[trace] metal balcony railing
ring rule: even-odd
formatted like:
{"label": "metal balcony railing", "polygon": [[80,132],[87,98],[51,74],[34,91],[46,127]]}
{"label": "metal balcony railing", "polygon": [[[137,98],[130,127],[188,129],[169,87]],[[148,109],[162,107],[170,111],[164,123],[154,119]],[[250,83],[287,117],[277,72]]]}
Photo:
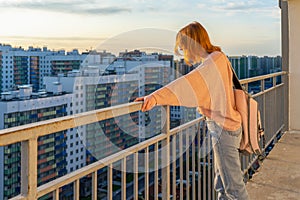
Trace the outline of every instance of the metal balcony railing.
{"label": "metal balcony railing", "polygon": [[[73,199],[80,199],[80,180],[85,177],[91,177],[92,199],[138,199],[140,195],[145,199],[192,199],[216,199],[213,189],[213,159],[210,140],[203,122],[203,118],[196,119],[170,130],[169,106],[164,106],[166,116],[166,122],[161,134],[98,161],[43,185],[37,186],[38,138],[47,135],[64,130],[139,111],[142,103],[129,103],[126,104],[45,121],[3,130],[0,131],[0,147],[21,142],[21,194],[11,199],[36,199],[50,193],[54,199],[59,199],[62,188],[68,184],[73,184]],[[288,111],[285,110],[286,90],[281,80],[286,72],[280,72],[272,74],[246,79],[241,81],[245,87],[258,89],[254,95],[259,104],[266,136],[266,148],[272,143],[277,135],[284,131],[286,124],[285,117]],[[246,175],[251,170],[257,159],[255,156],[241,156],[242,167]],[[107,169],[107,189],[100,189],[97,176],[100,169]],[[120,172],[119,190],[114,190],[115,180],[115,170]],[[103,197],[99,194],[103,190],[107,193]],[[127,172],[129,168],[132,176],[128,176]]]}

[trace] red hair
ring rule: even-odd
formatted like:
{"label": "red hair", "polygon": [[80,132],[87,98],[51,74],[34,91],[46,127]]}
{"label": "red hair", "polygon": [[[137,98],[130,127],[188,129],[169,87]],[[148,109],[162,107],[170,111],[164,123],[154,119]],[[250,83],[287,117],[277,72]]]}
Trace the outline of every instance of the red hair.
{"label": "red hair", "polygon": [[194,22],[189,24],[180,30],[177,34],[176,39],[175,50],[175,54],[180,55],[179,50],[180,49],[184,50],[184,58],[188,65],[189,64],[194,61],[200,60],[201,58],[199,54],[199,50],[201,47],[205,49],[207,53],[211,53],[215,51],[221,51],[221,48],[217,46],[212,45],[210,41],[209,36],[207,32],[203,26],[198,22]]}

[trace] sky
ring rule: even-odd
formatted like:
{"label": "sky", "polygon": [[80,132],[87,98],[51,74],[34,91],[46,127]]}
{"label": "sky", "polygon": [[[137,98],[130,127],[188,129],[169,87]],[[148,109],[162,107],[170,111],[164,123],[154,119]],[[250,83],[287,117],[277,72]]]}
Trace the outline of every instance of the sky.
{"label": "sky", "polygon": [[39,47],[47,46],[49,49],[58,50],[62,49],[71,50],[76,48],[82,51],[93,49],[110,51],[116,54],[120,51],[138,49],[173,53],[174,42],[177,31],[189,23],[195,21],[200,22],[207,30],[213,44],[220,46],[225,53],[232,56],[239,55],[275,56],[281,54],[281,39],[280,10],[277,0],[171,0],[45,0],[0,0],[0,43],[10,44],[17,47],[22,46],[25,50],[28,46]]}

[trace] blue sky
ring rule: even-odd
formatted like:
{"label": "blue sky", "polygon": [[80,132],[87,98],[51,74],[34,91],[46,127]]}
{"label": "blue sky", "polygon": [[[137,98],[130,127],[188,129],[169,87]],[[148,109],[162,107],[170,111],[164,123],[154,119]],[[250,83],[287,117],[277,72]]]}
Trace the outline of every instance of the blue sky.
{"label": "blue sky", "polygon": [[82,50],[93,48],[105,49],[117,52],[126,49],[139,48],[154,48],[172,51],[176,32],[185,25],[193,21],[198,21],[205,26],[215,44],[221,46],[227,55],[280,55],[280,11],[277,0],[200,0],[128,0],[8,0],[0,0],[0,14],[1,22],[0,43],[9,43],[15,46],[33,46],[38,47],[47,46],[52,49],[67,49],[78,48]]}

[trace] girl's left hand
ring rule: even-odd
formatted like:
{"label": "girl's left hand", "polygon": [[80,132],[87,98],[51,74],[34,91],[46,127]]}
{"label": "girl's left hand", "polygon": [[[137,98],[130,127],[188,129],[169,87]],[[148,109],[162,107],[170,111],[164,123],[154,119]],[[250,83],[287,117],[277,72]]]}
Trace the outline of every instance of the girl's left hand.
{"label": "girl's left hand", "polygon": [[143,101],[143,104],[141,110],[143,112],[150,110],[155,106],[157,105],[157,103],[155,97],[151,95],[147,95],[149,96],[139,97],[134,100],[134,102]]}

